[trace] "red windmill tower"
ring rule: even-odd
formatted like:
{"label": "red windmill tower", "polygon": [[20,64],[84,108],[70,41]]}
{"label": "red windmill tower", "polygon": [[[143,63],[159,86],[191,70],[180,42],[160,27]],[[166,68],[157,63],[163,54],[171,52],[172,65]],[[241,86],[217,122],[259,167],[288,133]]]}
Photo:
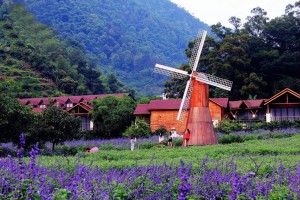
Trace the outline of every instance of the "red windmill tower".
{"label": "red windmill tower", "polygon": [[207,31],[199,31],[197,36],[189,63],[192,68],[191,74],[185,71],[173,68],[158,64],[155,65],[154,72],[162,74],[173,77],[173,78],[182,79],[189,77],[185,90],[178,115],[176,120],[182,120],[186,111],[189,107],[189,113],[186,128],[190,129],[191,135],[189,145],[202,145],[217,144],[218,142],[216,133],[213,126],[211,115],[209,109],[209,85],[217,87],[230,91],[232,85],[232,81],[224,79],[208,74],[200,72],[196,72],[201,53],[204,43],[206,37]]}

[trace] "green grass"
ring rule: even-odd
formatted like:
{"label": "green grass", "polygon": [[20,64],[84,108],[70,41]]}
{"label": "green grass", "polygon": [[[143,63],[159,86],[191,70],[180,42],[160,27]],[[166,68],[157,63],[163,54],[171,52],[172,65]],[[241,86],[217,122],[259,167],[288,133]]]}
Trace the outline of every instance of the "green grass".
{"label": "green grass", "polygon": [[234,143],[226,145],[195,146],[174,148],[162,147],[157,146],[151,149],[138,149],[133,151],[127,150],[99,150],[99,152],[91,154],[87,154],[83,152],[74,156],[63,157],[61,156],[54,156],[50,157],[46,156],[40,156],[37,161],[44,165],[49,166],[54,165],[73,169],[76,164],[85,164],[106,169],[110,167],[119,168],[143,165],[155,164],[161,164],[165,162],[168,164],[179,165],[181,159],[187,163],[192,162],[194,167],[196,167],[202,163],[203,159],[208,158],[212,163],[216,161],[230,161],[232,158],[238,166],[239,171],[256,171],[259,173],[264,173],[274,166],[278,166],[282,162],[287,167],[294,167],[300,160],[300,135],[296,135],[288,138],[261,140],[253,140],[242,143]]}

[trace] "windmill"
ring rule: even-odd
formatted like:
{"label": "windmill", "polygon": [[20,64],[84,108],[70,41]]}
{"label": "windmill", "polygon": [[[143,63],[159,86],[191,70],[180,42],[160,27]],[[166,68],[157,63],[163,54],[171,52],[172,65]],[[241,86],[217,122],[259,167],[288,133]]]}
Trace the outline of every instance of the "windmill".
{"label": "windmill", "polygon": [[199,32],[195,40],[194,48],[193,48],[191,57],[189,61],[189,64],[192,69],[191,75],[185,71],[162,65],[158,64],[155,65],[154,72],[173,77],[173,78],[182,79],[189,77],[189,79],[187,82],[177,117],[177,120],[183,120],[183,119],[188,108],[189,108],[189,112],[188,117],[186,128],[190,129],[191,135],[189,145],[200,145],[217,144],[218,142],[216,134],[213,125],[212,120],[209,109],[209,85],[213,86],[230,91],[231,90],[232,82],[228,80],[224,79],[208,74],[196,71],[204,43],[206,37],[207,31],[199,31]]}

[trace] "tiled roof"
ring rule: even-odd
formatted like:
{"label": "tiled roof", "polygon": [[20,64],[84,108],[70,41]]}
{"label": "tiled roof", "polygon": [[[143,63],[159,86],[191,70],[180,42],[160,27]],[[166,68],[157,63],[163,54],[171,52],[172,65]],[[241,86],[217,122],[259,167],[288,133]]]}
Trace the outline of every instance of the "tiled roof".
{"label": "tiled roof", "polygon": [[215,103],[224,108],[227,108],[228,106],[229,99],[227,98],[209,98],[211,101]]}
{"label": "tiled roof", "polygon": [[149,104],[138,104],[133,114],[135,115],[144,114],[150,114],[150,110],[149,112],[148,107]]}
{"label": "tiled roof", "polygon": [[[179,110],[182,99],[168,99],[166,100],[152,100],[148,105],[148,112],[152,110]],[[227,108],[228,102],[228,98],[211,98],[210,100],[214,102],[220,106]],[[139,112],[145,112],[146,115],[146,106],[143,107],[139,108],[137,107],[136,111]],[[143,111],[141,110],[144,109]],[[140,103],[139,105],[141,105]]]}
{"label": "tiled roof", "polygon": [[39,104],[47,105],[51,104],[50,103],[48,98],[45,98],[41,99],[41,100]]}
{"label": "tiled roof", "polygon": [[241,105],[243,102],[243,100],[238,100],[240,101],[229,101],[229,106],[230,110],[232,110],[239,109]]}
{"label": "tiled roof", "polygon": [[[129,93],[118,93],[114,94],[106,94],[90,95],[72,96],[66,96],[54,97],[50,97],[50,99],[54,99],[53,100],[61,105],[63,109],[66,109],[66,105],[65,104],[69,101],[70,101],[75,104],[76,104],[82,101],[86,103],[87,103],[97,98],[103,98],[109,96],[122,97],[125,95],[129,96],[131,94]],[[51,102],[49,102],[49,97],[43,97],[41,98],[32,98],[18,99],[21,104],[31,105],[35,107],[36,107],[42,103],[43,104],[47,105]],[[90,107],[92,106],[88,105],[86,105]]]}
{"label": "tiled roof", "polygon": [[151,110],[178,110],[180,108],[181,100],[182,99],[169,99],[165,100],[153,100],[149,103],[148,108],[149,112]]}
{"label": "tiled roof", "polygon": [[27,104],[28,105],[38,106],[42,99],[43,98],[33,98],[35,99],[30,99]]}
{"label": "tiled roof", "polygon": [[257,100],[243,100],[245,104],[247,107],[248,108],[259,108],[262,104],[264,101],[263,99],[259,99]]}
{"label": "tiled roof", "polygon": [[70,102],[74,103],[75,104],[79,103],[80,101],[84,99],[84,97],[82,96],[72,96],[67,99],[70,100]]}

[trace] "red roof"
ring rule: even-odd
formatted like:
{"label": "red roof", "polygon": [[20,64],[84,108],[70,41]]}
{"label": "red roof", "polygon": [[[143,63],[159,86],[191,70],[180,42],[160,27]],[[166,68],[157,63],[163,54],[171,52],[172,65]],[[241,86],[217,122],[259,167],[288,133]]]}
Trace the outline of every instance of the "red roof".
{"label": "red roof", "polygon": [[28,103],[27,104],[29,105],[38,106],[40,103],[42,99],[43,98],[32,98],[34,99],[29,99]]}
{"label": "red roof", "polygon": [[151,110],[178,110],[180,108],[181,100],[182,99],[169,99],[165,100],[153,100],[149,103],[148,108],[149,112]]}
{"label": "red roof", "polygon": [[148,108],[148,105],[150,104],[138,104],[133,114],[137,115],[142,114],[150,114],[150,112]]}
{"label": "red roof", "polygon": [[[106,94],[90,95],[72,96],[67,96],[53,97],[49,97],[61,105],[63,109],[66,109],[66,105],[65,104],[69,101],[70,101],[75,104],[76,104],[82,101],[86,103],[87,103],[97,98],[103,98],[109,96],[122,97],[125,95],[129,96],[131,94],[129,93],[118,93],[114,94]],[[48,105],[49,103],[49,98],[47,97],[44,97],[40,98],[34,98],[18,99],[21,104],[32,105],[36,107],[42,103],[43,104]],[[90,105],[87,106],[91,107]]]}
{"label": "red roof", "polygon": [[85,98],[82,96],[70,96],[67,101],[67,103],[69,99],[70,101],[71,102],[75,104],[78,103]]}
{"label": "red roof", "polygon": [[41,100],[39,104],[47,105],[51,104],[50,103],[48,98],[45,98],[41,99]]}
{"label": "red roof", "polygon": [[227,98],[209,98],[211,101],[215,103],[224,108],[227,108],[228,106],[229,99]]}
{"label": "red roof", "polygon": [[232,110],[239,109],[241,105],[243,102],[243,100],[238,100],[240,101],[229,101],[229,106],[230,110]]}
{"label": "red roof", "polygon": [[260,99],[256,100],[244,100],[244,102],[248,109],[249,108],[257,108],[261,106],[261,104],[265,101],[263,99]]}

